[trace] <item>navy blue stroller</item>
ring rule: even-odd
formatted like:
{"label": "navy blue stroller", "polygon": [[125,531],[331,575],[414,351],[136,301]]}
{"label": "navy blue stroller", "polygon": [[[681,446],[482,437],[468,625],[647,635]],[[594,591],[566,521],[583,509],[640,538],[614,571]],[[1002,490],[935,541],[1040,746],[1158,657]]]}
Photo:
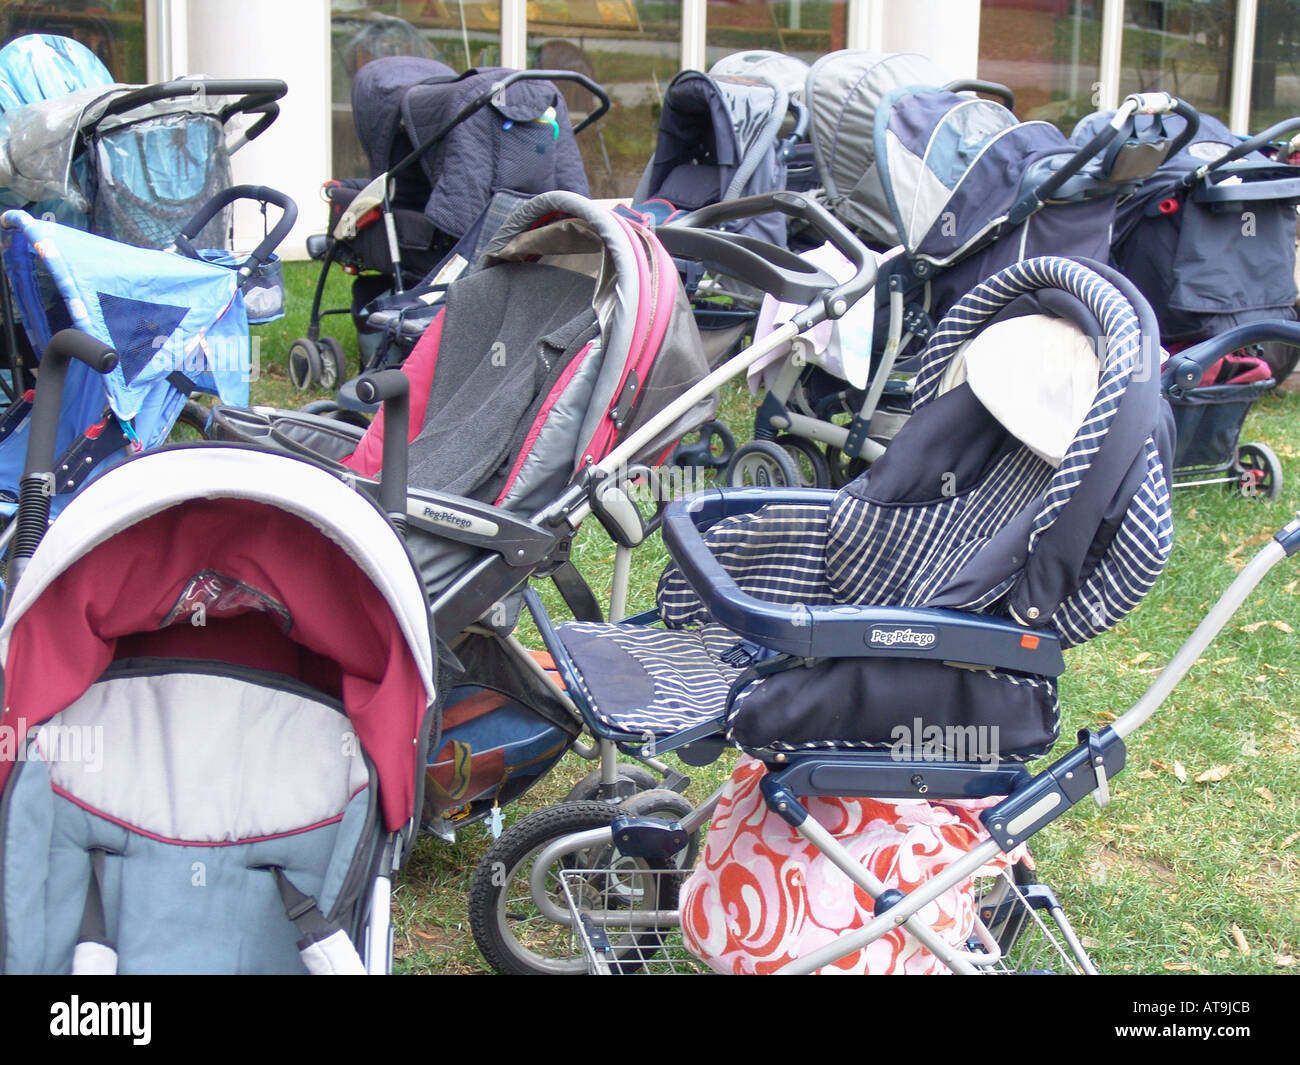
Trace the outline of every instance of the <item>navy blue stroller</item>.
{"label": "navy blue stroller", "polygon": [[[768,804],[874,899],[884,890],[806,812],[795,796],[872,796],[931,800],[1011,795],[986,813],[983,855],[1008,850],[1087,794],[1122,766],[1122,747],[1110,733],[1092,734],[1062,761],[1073,779],[1061,790],[1059,769],[1032,779],[1022,763],[1051,749],[1059,727],[1056,679],[1065,669],[1060,649],[1103,633],[1136,606],[1161,573],[1173,543],[1166,469],[1172,450],[1169,413],[1161,401],[1157,375],[1144,371],[1144,342],[1156,335],[1150,311],[1131,285],[1102,265],[1039,257],[1007,268],[960,300],[928,342],[917,379],[914,413],[871,471],[836,494],[799,489],[708,491],[671,505],[663,524],[672,562],[658,585],[658,611],[618,625],[573,623],[542,634],[592,728],[627,751],[674,750],[691,765],[707,763],[730,742],[764,763]],[[522,885],[492,887],[491,863],[520,866],[510,848],[525,840],[535,850],[528,878],[530,904],[564,928],[589,928],[596,958],[618,973],[648,962],[677,903],[676,860],[711,807],[671,825],[615,822],[616,863],[594,870],[582,863],[610,834],[592,811],[555,807],[516,824],[485,857],[472,889],[482,895],[475,937],[492,964],[513,973],[555,966],[586,969],[586,937],[528,941],[532,928],[511,920]],[[1093,386],[1047,420],[1049,446],[1026,404],[1004,406],[979,365],[1002,359],[1026,316],[1046,319],[1083,337],[1107,336],[1106,352],[1089,355]],[[999,732],[993,750],[954,765],[951,750],[898,749],[896,726],[919,717],[942,734]],[[1002,962],[998,947],[947,947],[920,921],[907,929],[959,972]],[[1069,375],[1075,357],[1062,347],[1031,350],[1042,382]],[[867,939],[799,960],[794,971],[812,971],[858,949]],[[890,899],[910,914],[923,903]],[[944,885],[968,879],[981,860]],[[491,900],[515,897],[505,911]],[[796,899],[781,914],[803,912]],[[541,821],[557,827],[543,840]]]}
{"label": "navy blue stroller", "polygon": [[[1296,319],[1296,206],[1300,201],[1300,167],[1287,162],[1287,148],[1277,152],[1277,143],[1300,129],[1300,117],[1286,120],[1248,139],[1238,138],[1211,115],[1190,123],[1179,114],[1165,117],[1139,116],[1139,131],[1159,130],[1188,140],[1117,209],[1110,258],[1138,287],[1153,305],[1166,346],[1173,352],[1248,323]],[[1271,343],[1224,351],[1219,362],[1203,367],[1202,379],[1170,396],[1178,419],[1179,436],[1175,480],[1180,485],[1225,483],[1248,497],[1278,498],[1284,473],[1276,455],[1265,444],[1237,442],[1252,403],[1293,370],[1300,348]],[[1091,137],[1110,120],[1109,114],[1097,114],[1083,119],[1072,135],[1077,142]]]}

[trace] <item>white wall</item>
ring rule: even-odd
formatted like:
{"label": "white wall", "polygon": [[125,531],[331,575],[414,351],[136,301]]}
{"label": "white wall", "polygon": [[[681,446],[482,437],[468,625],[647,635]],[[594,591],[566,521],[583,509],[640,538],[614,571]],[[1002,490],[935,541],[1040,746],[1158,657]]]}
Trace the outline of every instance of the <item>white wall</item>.
{"label": "white wall", "polygon": [[872,36],[878,34],[880,39],[871,41],[868,47],[885,52],[910,51],[926,55],[954,79],[976,78],[978,67],[980,0],[872,0],[867,29]]}
{"label": "white wall", "polygon": [[[166,0],[172,22],[170,66],[162,64],[170,75],[199,74],[217,77],[279,78],[288,84],[288,94],[280,101],[281,115],[263,135],[240,150],[232,160],[235,182],[273,186],[293,198],[299,207],[299,223],[280,249],[282,258],[304,258],[306,236],[324,230],[326,208],[320,197],[320,185],[331,176],[329,1],[325,0]],[[255,205],[236,211],[236,247],[250,250],[262,237],[262,217]]]}

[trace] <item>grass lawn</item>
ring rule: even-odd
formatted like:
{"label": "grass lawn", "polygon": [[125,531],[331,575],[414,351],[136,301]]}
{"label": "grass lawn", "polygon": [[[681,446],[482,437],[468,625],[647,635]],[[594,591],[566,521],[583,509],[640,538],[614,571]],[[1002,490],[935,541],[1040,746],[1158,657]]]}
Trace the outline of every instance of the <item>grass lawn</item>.
{"label": "grass lawn", "polygon": [[[1295,632],[1300,629],[1300,567],[1285,561],[1275,569],[1149,725],[1129,740],[1128,767],[1112,784],[1113,803],[1103,812],[1087,801],[1033,840],[1039,879],[1054,887],[1102,972],[1294,973],[1300,971],[1300,673]],[[1176,548],[1166,574],[1138,611],[1105,636],[1067,653],[1067,673],[1061,684],[1063,719],[1058,753],[1067,749],[1077,729],[1111,720],[1134,702],[1255,550],[1300,507],[1300,392],[1267,395],[1253,409],[1241,439],[1272,446],[1290,477],[1277,502],[1245,500],[1215,485],[1175,493]],[[465,898],[472,869],[490,841],[486,826],[468,827],[454,845],[422,838],[396,890],[396,966],[404,973],[487,972],[469,933]],[[318,395],[295,392],[283,367],[290,342],[304,331],[314,266],[288,264],[292,314],[280,323],[260,328],[260,375],[253,389],[254,402],[298,407]],[[574,557],[597,593],[607,595],[614,550],[594,521],[578,537]],[[591,767],[571,754],[539,787],[506,811],[508,822],[559,798]],[[664,554],[657,539],[637,550],[630,609],[649,607]],[[724,394],[724,417],[742,439],[752,419],[753,402],[739,385]],[[707,770],[692,770],[691,800],[702,799],[729,770],[730,758]],[[347,317],[327,319],[326,332],[339,336],[356,367],[356,343]],[[347,303],[346,278],[336,273],[329,290],[335,306]]]}

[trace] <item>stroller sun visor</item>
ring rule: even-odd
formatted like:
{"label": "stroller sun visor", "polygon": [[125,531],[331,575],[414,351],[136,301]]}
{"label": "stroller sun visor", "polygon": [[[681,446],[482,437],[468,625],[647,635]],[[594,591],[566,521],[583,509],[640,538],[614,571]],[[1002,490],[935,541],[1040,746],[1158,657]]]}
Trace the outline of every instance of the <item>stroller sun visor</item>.
{"label": "stroller sun visor", "polygon": [[1097,391],[1099,364],[1093,344],[1080,328],[1068,320],[1040,315],[1025,315],[994,323],[960,348],[943,377],[940,393],[966,382],[983,405],[1014,436],[1046,462],[1059,467],[1072,440],[1083,423]]}
{"label": "stroller sun visor", "polygon": [[[119,366],[101,380],[79,363],[69,368],[67,395],[83,396],[73,433],[101,420],[105,392],[115,414],[124,421],[135,419],[144,448],[160,444],[186,395],[166,382],[179,371],[197,388],[218,395],[225,404],[248,405],[251,353],[236,271],[165,252],[134,247],[11,211],[0,216],[6,268],[34,348],[42,351],[56,329],[71,325],[112,346],[119,353]],[[54,283],[61,303],[52,309],[38,277],[44,271]]]}
{"label": "stroller sun visor", "polygon": [[352,90],[352,107],[354,115],[365,120],[356,122],[356,133],[370,163],[370,178],[377,177],[395,164],[413,147],[402,125],[402,101],[406,91],[415,84],[439,81],[454,81],[458,76],[451,68],[437,61],[416,56],[385,56],[365,64],[355,75]]}
{"label": "stroller sun visor", "polygon": [[[310,663],[332,662],[345,711],[380,780],[384,821],[394,831],[412,817],[419,772],[414,756],[434,697],[428,614],[422,586],[399,539],[374,505],[330,474],[304,461],[221,446],[152,452],[123,465],[76,496],[52,526],[17,588],[0,636],[8,692],[4,722],[22,734],[71,705],[137,637],[149,640],[150,653],[215,658],[293,675]],[[0,763],[0,788],[12,768],[22,735]]]}
{"label": "stroller sun visor", "polygon": [[1034,164],[1048,155],[1071,153],[1069,144],[1056,128],[1045,122],[1020,122],[1001,104],[942,91],[906,89],[895,92],[883,102],[876,119],[875,146],[883,189],[896,227],[896,237],[909,253],[942,267],[956,261],[1001,226],[1020,195],[1024,174],[1042,169]]}

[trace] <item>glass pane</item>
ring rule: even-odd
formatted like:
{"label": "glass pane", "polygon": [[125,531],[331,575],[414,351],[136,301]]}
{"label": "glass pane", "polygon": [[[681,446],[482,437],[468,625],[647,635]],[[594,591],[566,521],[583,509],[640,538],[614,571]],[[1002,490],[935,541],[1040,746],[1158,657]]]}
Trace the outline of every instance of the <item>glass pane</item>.
{"label": "glass pane", "polygon": [[737,51],[759,49],[775,51],[794,56],[810,63],[821,55],[845,47],[848,4],[843,0],[707,0],[707,62],[710,67],[722,57]]}
{"label": "glass pane", "polygon": [[1023,119],[1040,119],[1054,123],[1068,135],[1078,120],[1096,109],[1093,102],[1099,71],[1102,2],[1077,0],[984,0],[981,5],[978,77],[1009,86],[1016,96],[1016,115]]}
{"label": "glass pane", "polygon": [[351,105],[352,80],[357,70],[371,60],[382,56],[409,55],[438,60],[458,72],[474,67],[500,65],[500,16],[498,0],[475,2],[455,0],[332,0],[331,34],[332,46],[332,103],[333,173],[340,177],[368,175],[370,166],[357,139]]}
{"label": "glass pane", "polygon": [[1184,99],[1200,111],[1228,120],[1237,2],[1231,0],[1126,0],[1121,61],[1120,97],[1133,91],[1162,90]]}
{"label": "glass pane", "polygon": [[[645,0],[530,0],[528,7],[528,61],[529,67],[572,70],[587,75],[607,90],[613,102],[611,112],[578,137],[593,198],[631,196],[653,149],[662,94],[680,67],[681,11],[679,2],[649,2]],[[564,90],[571,113],[582,114],[591,109],[591,96],[576,86]]]}
{"label": "glass pane", "polygon": [[38,3],[9,3],[4,5],[0,31],[4,34],[0,46],[23,34],[50,34],[73,38],[86,46],[104,63],[116,80],[131,84],[144,84],[147,79],[144,0],[99,0],[93,5],[81,5]]}
{"label": "glass pane", "polygon": [[1300,114],[1300,5],[1294,0],[1261,0],[1258,6],[1252,86],[1250,128],[1252,132],[1257,132],[1280,121]]}

